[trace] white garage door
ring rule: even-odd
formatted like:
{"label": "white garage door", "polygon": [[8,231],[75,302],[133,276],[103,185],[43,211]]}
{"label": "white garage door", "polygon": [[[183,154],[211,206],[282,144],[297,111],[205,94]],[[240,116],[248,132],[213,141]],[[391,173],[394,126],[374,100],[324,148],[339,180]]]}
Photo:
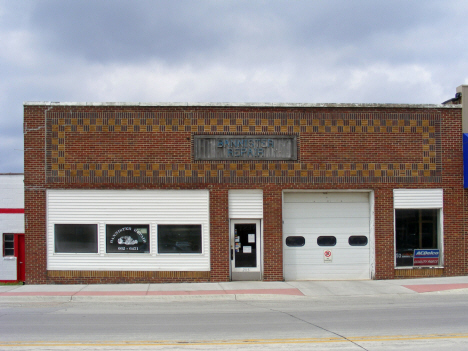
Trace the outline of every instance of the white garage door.
{"label": "white garage door", "polygon": [[370,210],[369,193],[341,192],[316,193],[311,192],[300,192],[296,193],[284,193],[283,220],[284,276],[286,280],[332,280],[371,279],[371,250],[372,240],[370,228]]}

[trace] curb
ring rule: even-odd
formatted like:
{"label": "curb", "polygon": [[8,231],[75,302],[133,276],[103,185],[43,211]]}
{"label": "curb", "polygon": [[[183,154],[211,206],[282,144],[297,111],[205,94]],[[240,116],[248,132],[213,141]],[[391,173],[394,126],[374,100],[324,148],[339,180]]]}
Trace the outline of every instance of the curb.
{"label": "curb", "polygon": [[191,295],[60,295],[54,295],[4,296],[0,296],[0,303],[16,303],[49,302],[94,302],[121,302],[130,300],[134,302],[151,301],[208,301],[212,300],[223,301],[233,301],[240,300],[244,301],[251,300],[298,300],[310,298],[310,296],[288,295],[266,294],[230,294],[198,295],[193,294]]}

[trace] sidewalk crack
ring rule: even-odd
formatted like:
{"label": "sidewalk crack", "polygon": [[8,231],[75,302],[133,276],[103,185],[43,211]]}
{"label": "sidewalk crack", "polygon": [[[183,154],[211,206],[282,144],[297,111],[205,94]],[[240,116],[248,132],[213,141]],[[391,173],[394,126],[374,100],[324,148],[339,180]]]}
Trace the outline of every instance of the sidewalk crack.
{"label": "sidewalk crack", "polygon": [[[345,340],[366,351],[370,351],[369,350],[354,341],[349,339],[343,335],[342,335],[331,330],[330,330],[308,321],[300,318],[290,313],[272,308],[264,308],[270,311],[284,314],[289,316],[295,319],[315,327],[323,330]],[[236,297],[236,301],[243,303],[249,306],[255,306],[243,301],[239,300],[238,301]],[[254,307],[260,307],[258,306],[254,305],[256,306]]]}
{"label": "sidewalk crack", "polygon": [[76,291],[70,295],[70,299],[69,302],[73,301],[73,297],[75,296],[82,291],[87,287],[90,285],[84,285],[82,288],[77,291]]}
{"label": "sidewalk crack", "polygon": [[349,339],[343,335],[340,334],[333,331],[320,326],[311,322],[305,320],[286,312],[278,310],[272,309],[270,308],[271,311],[279,312],[287,315],[293,318],[298,320],[315,327],[321,329],[325,331],[333,334],[340,338],[341,338],[349,342],[366,351],[368,351],[369,350],[365,348],[359,344]]}

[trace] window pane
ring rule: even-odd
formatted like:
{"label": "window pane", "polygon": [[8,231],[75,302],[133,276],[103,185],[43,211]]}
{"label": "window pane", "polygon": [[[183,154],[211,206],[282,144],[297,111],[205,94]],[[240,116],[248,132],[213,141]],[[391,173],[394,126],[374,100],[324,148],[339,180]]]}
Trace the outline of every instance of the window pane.
{"label": "window pane", "polygon": [[235,248],[234,253],[235,267],[240,268],[257,267],[257,238],[256,223],[235,223],[234,226],[234,232]]}
{"label": "window pane", "polygon": [[435,209],[397,209],[395,212],[395,229],[396,251],[396,266],[413,266],[414,250],[419,249],[438,249],[438,214],[439,210]]}
{"label": "window pane", "polygon": [[149,225],[106,225],[106,253],[150,253],[149,238]]}
{"label": "window pane", "polygon": [[332,236],[319,236],[317,239],[317,244],[320,246],[335,246],[336,244],[336,237]]}
{"label": "window pane", "polygon": [[286,238],[286,245],[290,247],[301,247],[305,245],[305,238],[301,236],[290,236]]}
{"label": "window pane", "polygon": [[14,256],[14,249],[5,249],[4,252],[4,256]]}
{"label": "window pane", "polygon": [[202,253],[202,232],[201,225],[158,225],[158,253]]}
{"label": "window pane", "polygon": [[14,234],[4,234],[3,237],[3,256],[14,256]]}
{"label": "window pane", "polygon": [[395,210],[396,236],[396,244],[397,250],[403,250],[414,249],[419,246],[419,217],[418,210]]}
{"label": "window pane", "polygon": [[421,229],[422,241],[421,248],[436,248],[437,246],[437,237],[436,233],[437,229],[436,224],[435,222],[425,222],[421,223]]}
{"label": "window pane", "polygon": [[352,246],[366,246],[368,242],[368,238],[365,236],[350,236],[348,240],[349,245]]}
{"label": "window pane", "polygon": [[55,224],[55,253],[98,253],[97,236],[97,225],[93,224]]}

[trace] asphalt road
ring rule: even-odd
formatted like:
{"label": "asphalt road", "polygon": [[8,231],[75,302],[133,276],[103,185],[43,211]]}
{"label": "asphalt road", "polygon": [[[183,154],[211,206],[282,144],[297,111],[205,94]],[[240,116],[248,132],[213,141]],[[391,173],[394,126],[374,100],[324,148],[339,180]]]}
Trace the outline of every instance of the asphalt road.
{"label": "asphalt road", "polygon": [[140,350],[144,349],[159,350],[311,350],[388,350],[392,349],[411,350],[468,350],[468,294],[429,293],[414,295],[386,295],[363,297],[331,297],[309,298],[294,297],[279,300],[249,299],[234,300],[196,299],[173,301],[158,300],[141,302],[133,296],[126,300],[101,300],[81,302],[40,302],[0,303],[0,350]]}

